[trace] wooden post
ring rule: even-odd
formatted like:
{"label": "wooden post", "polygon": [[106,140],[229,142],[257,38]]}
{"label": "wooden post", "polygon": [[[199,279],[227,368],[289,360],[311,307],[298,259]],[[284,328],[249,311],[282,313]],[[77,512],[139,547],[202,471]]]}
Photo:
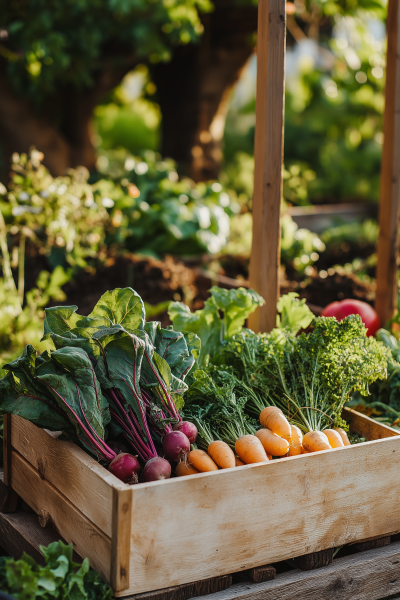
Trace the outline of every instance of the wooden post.
{"label": "wooden post", "polygon": [[267,303],[249,317],[249,326],[256,332],[271,331],[276,325],[276,305],[279,293],[280,237],[280,212],[282,187],[284,105],[285,49],[286,28],[285,23],[285,0],[259,0],[258,9],[257,66],[257,85],[256,110],[254,191],[253,196],[253,235],[250,265],[250,286],[263,296]]}
{"label": "wooden post", "polygon": [[377,277],[377,286],[375,306],[383,326],[387,319],[391,318],[397,305],[398,281],[398,242],[400,195],[400,34],[400,21],[399,0],[389,0],[387,23],[387,54],[385,100],[384,125],[383,124],[384,141],[382,157],[380,191],[380,202]]}

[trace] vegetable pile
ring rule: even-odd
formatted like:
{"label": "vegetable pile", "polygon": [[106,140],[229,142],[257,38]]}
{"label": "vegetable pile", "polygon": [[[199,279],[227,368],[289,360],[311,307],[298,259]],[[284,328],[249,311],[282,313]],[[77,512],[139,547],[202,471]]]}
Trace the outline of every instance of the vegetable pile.
{"label": "vegetable pile", "polygon": [[214,286],[204,308],[193,313],[182,303],[171,303],[169,313],[173,326],[163,330],[158,322],[145,322],[145,310],[141,298],[130,287],[105,293],[88,317],[78,315],[76,306],[47,308],[43,339],[49,348],[39,356],[28,344],[21,357],[3,367],[9,372],[0,382],[0,411],[21,416],[44,428],[61,432],[105,464],[113,474],[126,483],[167,479],[173,471],[180,476],[268,461],[277,458],[342,447],[350,443],[346,433],[347,426],[341,415],[344,404],[350,401],[354,392],[366,397],[373,382],[386,379],[388,365],[394,361],[388,346],[370,336],[359,315],[349,315],[339,322],[333,317],[314,318],[307,306],[292,292],[278,301],[277,327],[270,334],[257,334],[244,327],[245,319],[264,301],[254,290],[224,290]]}

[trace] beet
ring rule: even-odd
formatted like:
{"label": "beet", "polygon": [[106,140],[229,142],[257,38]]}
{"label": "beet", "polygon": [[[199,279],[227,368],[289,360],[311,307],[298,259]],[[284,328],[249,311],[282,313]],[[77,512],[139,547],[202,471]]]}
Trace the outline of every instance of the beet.
{"label": "beet", "polygon": [[163,439],[163,450],[166,458],[175,462],[179,462],[180,460],[184,459],[190,450],[190,443],[186,435],[180,431],[173,431],[166,434]]}
{"label": "beet", "polygon": [[181,421],[173,427],[174,431],[179,431],[185,434],[191,444],[195,443],[198,433],[197,427],[192,423],[187,421]]}
{"label": "beet", "polygon": [[138,460],[134,456],[125,453],[121,453],[116,456],[112,461],[109,466],[109,470],[112,474],[125,483],[132,484],[138,483],[138,475],[140,471],[140,465]]}
{"label": "beet", "polygon": [[117,455],[121,453],[127,453],[129,452],[127,447],[123,442],[117,441],[109,441],[111,442],[107,442],[108,447],[112,449]]}
{"label": "beet", "polygon": [[159,457],[154,457],[148,461],[145,465],[143,473],[144,481],[148,482],[153,481],[161,480],[170,478],[171,472],[171,466],[169,462],[163,458]]}

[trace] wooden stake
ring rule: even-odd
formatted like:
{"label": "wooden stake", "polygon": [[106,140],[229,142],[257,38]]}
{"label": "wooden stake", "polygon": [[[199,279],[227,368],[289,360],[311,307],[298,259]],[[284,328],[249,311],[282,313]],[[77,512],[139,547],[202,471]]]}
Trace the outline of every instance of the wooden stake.
{"label": "wooden stake", "polygon": [[387,320],[392,317],[397,305],[398,281],[398,240],[400,197],[400,34],[400,23],[399,0],[389,0],[387,24],[387,55],[385,101],[384,125],[383,126],[384,140],[381,169],[379,231],[378,245],[377,286],[375,306],[383,326]]}
{"label": "wooden stake", "polygon": [[249,326],[256,332],[271,331],[276,325],[276,305],[279,293],[280,235],[280,212],[282,187],[284,105],[285,49],[286,28],[285,23],[285,0],[258,0],[257,73],[254,191],[253,196],[253,236],[250,266],[250,286],[264,297],[266,304],[249,317]]}

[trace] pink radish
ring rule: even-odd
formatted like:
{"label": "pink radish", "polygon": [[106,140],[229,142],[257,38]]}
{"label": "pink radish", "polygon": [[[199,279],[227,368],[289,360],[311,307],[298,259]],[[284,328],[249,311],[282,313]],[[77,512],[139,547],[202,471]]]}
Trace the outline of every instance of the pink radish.
{"label": "pink radish", "polygon": [[184,459],[190,450],[190,443],[186,435],[180,431],[173,431],[166,434],[163,439],[163,450],[166,458],[175,462],[179,462],[180,460]]}
{"label": "pink radish", "polygon": [[181,421],[173,427],[174,431],[179,431],[185,434],[189,440],[190,444],[192,444],[196,441],[198,433],[197,427],[192,423],[187,421]]}
{"label": "pink radish", "polygon": [[153,481],[161,480],[170,478],[171,472],[171,467],[170,463],[166,460],[162,458],[157,456],[149,460],[145,465],[143,473],[144,481],[148,482]]}
{"label": "pink radish", "polygon": [[140,471],[140,465],[138,460],[134,456],[125,453],[121,453],[115,457],[112,461],[109,466],[109,470],[112,474],[125,483],[134,484],[138,482],[138,475]]}

